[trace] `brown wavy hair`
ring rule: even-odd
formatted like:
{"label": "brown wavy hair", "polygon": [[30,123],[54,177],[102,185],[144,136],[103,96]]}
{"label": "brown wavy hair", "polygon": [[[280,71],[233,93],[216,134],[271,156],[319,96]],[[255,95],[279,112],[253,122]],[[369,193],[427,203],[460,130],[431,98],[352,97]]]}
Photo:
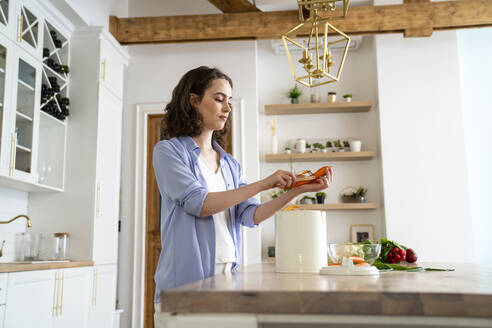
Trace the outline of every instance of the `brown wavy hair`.
{"label": "brown wavy hair", "polygon": [[[181,136],[197,136],[202,132],[203,124],[203,117],[198,111],[190,102],[190,93],[198,95],[200,101],[202,100],[205,92],[210,86],[213,81],[217,79],[224,79],[228,81],[232,88],[233,84],[231,79],[217,68],[212,68],[204,66],[200,66],[185,73],[173,91],[171,101],[166,105],[165,110],[166,114],[161,123],[161,139],[169,139]],[[230,127],[231,116],[229,113],[229,117],[223,129],[219,130],[213,132],[213,139],[217,141],[222,147],[226,147],[224,137],[227,133]]]}

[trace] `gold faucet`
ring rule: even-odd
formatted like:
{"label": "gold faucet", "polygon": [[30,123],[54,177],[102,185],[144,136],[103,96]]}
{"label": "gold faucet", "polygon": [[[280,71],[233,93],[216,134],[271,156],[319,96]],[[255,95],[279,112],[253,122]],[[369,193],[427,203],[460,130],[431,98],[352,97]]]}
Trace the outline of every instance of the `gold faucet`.
{"label": "gold faucet", "polygon": [[30,219],[27,215],[21,214],[22,215],[18,215],[11,219],[7,221],[0,221],[0,224],[7,224],[12,222],[19,218],[24,217],[26,220],[26,224],[28,228],[32,226],[31,224],[31,220]]}

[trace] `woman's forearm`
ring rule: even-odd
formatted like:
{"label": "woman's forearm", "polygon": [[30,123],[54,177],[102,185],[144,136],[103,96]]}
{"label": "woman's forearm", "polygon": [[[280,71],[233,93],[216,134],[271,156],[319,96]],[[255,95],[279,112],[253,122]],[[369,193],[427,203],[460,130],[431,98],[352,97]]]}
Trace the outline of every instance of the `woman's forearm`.
{"label": "woman's forearm", "polygon": [[255,182],[239,188],[225,191],[221,192],[212,192],[207,195],[204,202],[201,213],[200,212],[200,217],[204,217],[212,215],[221,212],[238,204],[252,197],[265,189],[264,183],[260,179],[260,181]]}
{"label": "woman's forearm", "polygon": [[258,224],[275,214],[279,210],[285,206],[288,202],[299,195],[299,191],[295,188],[296,189],[292,189],[276,198],[259,206],[256,210],[254,216],[254,224]]}

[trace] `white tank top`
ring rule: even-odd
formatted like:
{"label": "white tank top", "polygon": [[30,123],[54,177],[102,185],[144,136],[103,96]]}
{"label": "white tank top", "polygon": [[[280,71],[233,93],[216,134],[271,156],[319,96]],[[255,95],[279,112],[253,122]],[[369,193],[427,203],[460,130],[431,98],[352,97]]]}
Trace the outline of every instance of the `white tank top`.
{"label": "white tank top", "polygon": [[[228,227],[229,227],[229,212],[226,208],[226,210],[213,215],[214,227],[215,227],[216,247],[215,263],[225,263],[236,262],[235,249],[232,237]],[[206,162],[206,161],[201,154],[198,158],[199,167],[207,183],[209,193],[210,192],[219,192],[226,191],[226,184],[220,168],[215,174],[210,167]]]}

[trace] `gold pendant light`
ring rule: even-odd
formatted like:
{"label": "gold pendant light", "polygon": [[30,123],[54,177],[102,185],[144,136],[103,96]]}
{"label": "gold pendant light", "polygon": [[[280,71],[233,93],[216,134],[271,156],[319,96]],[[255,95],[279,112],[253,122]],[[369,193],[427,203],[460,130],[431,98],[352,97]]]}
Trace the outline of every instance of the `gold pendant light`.
{"label": "gold pendant light", "polygon": [[[302,23],[283,34],[282,38],[289,61],[290,67],[295,80],[300,83],[310,87],[314,87],[329,83],[339,81],[350,43],[350,37],[333,26],[327,21],[335,19],[341,19],[345,17],[349,6],[349,0],[338,1],[326,0],[298,0],[299,12],[299,16]],[[331,51],[330,46],[341,42],[346,42],[343,55],[337,67],[336,74],[331,73],[334,63]],[[307,42],[302,40],[302,44],[294,39],[297,31],[303,27],[311,24],[311,28]],[[291,43],[302,50],[302,57],[297,61],[299,64],[294,65],[287,41]],[[318,14],[319,10],[335,12],[328,18],[321,18]],[[336,34],[336,38],[328,40],[328,36],[330,29]],[[343,2],[343,7],[341,11],[337,10],[337,2]],[[304,20],[304,14],[308,11],[312,13],[308,19]],[[299,77],[296,73],[296,67],[302,72]],[[320,29],[322,32],[322,37],[320,41]]]}

